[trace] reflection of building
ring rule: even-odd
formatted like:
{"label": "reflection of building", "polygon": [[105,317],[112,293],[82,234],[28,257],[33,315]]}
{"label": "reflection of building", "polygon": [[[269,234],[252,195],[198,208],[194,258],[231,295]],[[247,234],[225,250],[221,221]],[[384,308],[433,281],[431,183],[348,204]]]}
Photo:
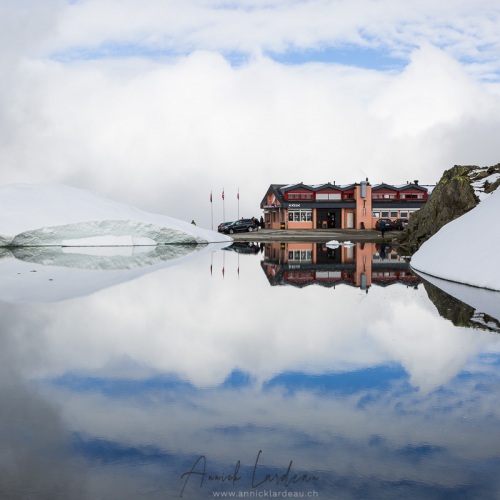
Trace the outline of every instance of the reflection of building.
{"label": "reflection of building", "polygon": [[427,201],[428,191],[416,181],[412,184],[397,186],[382,184],[372,186],[367,180],[355,184],[345,185],[325,184],[313,186],[301,184],[282,185],[278,184],[270,185],[261,203],[261,207],[264,211],[265,227],[271,229],[300,229],[345,228],[372,229],[379,218],[407,218]]}
{"label": "reflection of building", "polygon": [[358,243],[352,246],[332,248],[327,247],[325,243],[304,242],[298,243],[265,243],[264,258],[261,264],[271,285],[290,285],[301,287],[313,284],[330,287],[339,284],[346,284],[367,290],[372,284],[385,286],[394,283],[403,283],[413,286],[420,284],[420,279],[411,272],[408,264],[394,251],[390,245],[381,245],[373,243]]}

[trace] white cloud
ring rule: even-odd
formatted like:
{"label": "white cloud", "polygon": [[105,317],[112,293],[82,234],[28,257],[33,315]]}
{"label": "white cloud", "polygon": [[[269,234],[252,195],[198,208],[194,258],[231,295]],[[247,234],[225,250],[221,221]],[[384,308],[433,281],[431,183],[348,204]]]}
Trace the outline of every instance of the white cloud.
{"label": "white cloud", "polygon": [[[497,164],[499,155],[493,139],[500,131],[500,91],[496,82],[481,83],[480,76],[496,74],[498,62],[488,55],[496,50],[496,7],[486,1],[479,4],[456,1],[453,9],[429,5],[402,9],[396,2],[276,2],[240,3],[188,2],[84,1],[65,6],[55,0],[40,13],[26,0],[25,10],[30,27],[11,40],[3,38],[2,51],[11,55],[1,88],[0,137],[1,183],[53,181],[91,188],[120,201],[211,227],[209,193],[213,191],[214,224],[223,219],[221,191],[226,190],[226,220],[237,217],[236,191],[240,188],[240,216],[259,215],[259,202],[271,182],[352,182],[368,177],[374,182],[401,182],[416,178],[428,183],[438,180],[443,170],[457,163]],[[285,66],[261,54],[270,49],[327,47],[341,44],[377,47],[411,58],[402,73],[321,63]],[[246,63],[233,68],[219,52],[248,51]],[[2,24],[21,25],[22,14],[11,3]],[[131,47],[135,57],[105,58],[111,43],[125,51]],[[144,49],[186,54],[168,59],[149,58]],[[45,59],[52,53],[80,55],[72,63]],[[427,39],[444,46],[441,50],[425,42],[419,50],[413,47]],[[475,49],[482,52],[471,62],[460,62],[460,57],[472,57]]]}

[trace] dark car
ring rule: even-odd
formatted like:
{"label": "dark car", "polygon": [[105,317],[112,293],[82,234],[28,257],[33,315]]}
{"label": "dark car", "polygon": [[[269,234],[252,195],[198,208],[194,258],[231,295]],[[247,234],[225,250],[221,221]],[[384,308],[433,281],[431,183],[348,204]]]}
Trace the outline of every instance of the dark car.
{"label": "dark car", "polygon": [[218,228],[218,232],[222,232],[223,234],[224,230],[223,229],[229,225],[233,224],[234,222],[235,221],[231,221],[227,222],[224,222],[220,224],[219,224]]}
{"label": "dark car", "polygon": [[377,220],[375,227],[378,230],[382,230],[383,227],[386,231],[394,229],[393,228],[393,224],[391,220],[391,219],[385,218]]}
{"label": "dark car", "polygon": [[225,251],[230,251],[242,254],[258,254],[260,251],[260,245],[255,242],[248,242],[242,243],[236,242],[231,245],[222,249]]}
{"label": "dark car", "polygon": [[407,218],[401,218],[396,220],[392,222],[394,230],[395,229],[402,230],[407,226],[409,221],[408,220]]}
{"label": "dark car", "polygon": [[231,234],[237,232],[243,232],[247,231],[250,232],[258,229],[258,225],[254,219],[240,219],[229,224],[223,227],[219,226],[219,232],[227,234]]}

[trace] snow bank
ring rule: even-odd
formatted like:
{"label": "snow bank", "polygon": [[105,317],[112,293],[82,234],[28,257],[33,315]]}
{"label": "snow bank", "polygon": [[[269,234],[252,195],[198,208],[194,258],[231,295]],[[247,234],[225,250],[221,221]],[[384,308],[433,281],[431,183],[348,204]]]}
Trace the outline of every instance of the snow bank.
{"label": "snow bank", "polygon": [[0,246],[34,246],[47,245],[70,246],[118,246],[172,244],[197,244],[216,243],[232,241],[230,237],[166,216],[149,213],[105,198],[93,192],[62,185],[43,185],[15,184],[0,188]]}
{"label": "snow bank", "polygon": [[455,282],[493,290],[500,291],[500,268],[497,254],[500,243],[500,231],[498,231],[498,216],[500,212],[500,189],[490,195],[475,208],[469,212],[444,226],[436,234],[423,244],[419,250],[412,256],[411,265],[416,271],[443,279]]}

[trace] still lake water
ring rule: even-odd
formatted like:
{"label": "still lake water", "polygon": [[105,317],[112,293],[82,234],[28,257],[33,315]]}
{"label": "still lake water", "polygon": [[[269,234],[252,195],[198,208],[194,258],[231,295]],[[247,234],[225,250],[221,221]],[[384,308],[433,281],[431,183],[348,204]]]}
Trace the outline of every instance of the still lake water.
{"label": "still lake water", "polygon": [[[331,250],[320,244],[268,244],[225,248],[193,248],[98,251],[83,256],[78,250],[40,250],[0,255],[1,370],[0,451],[0,499],[140,499],[273,498],[368,499],[500,499],[500,319],[454,299],[411,274],[407,265],[390,249],[369,244]],[[486,302],[498,304],[499,294],[489,294]]]}

